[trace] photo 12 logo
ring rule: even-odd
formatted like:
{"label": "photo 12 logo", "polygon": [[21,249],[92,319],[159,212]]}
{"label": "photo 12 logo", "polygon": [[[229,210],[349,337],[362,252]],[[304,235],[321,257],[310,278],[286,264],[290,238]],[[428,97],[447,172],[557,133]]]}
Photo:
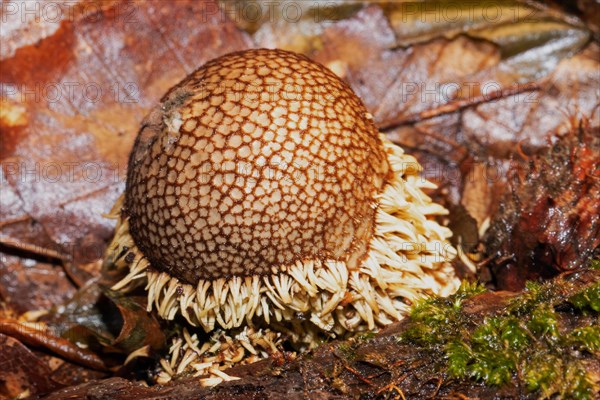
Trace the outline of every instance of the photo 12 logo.
{"label": "photo 12 logo", "polygon": [[118,183],[124,180],[125,172],[126,168],[117,164],[110,164],[92,161],[71,161],[49,162],[34,162],[23,160],[4,160],[2,164],[1,172],[4,178],[11,182],[30,183],[37,183],[41,182],[52,183],[68,183],[81,182],[96,183],[101,182]]}
{"label": "photo 12 logo", "polygon": [[536,8],[527,6],[525,2],[521,3],[496,0],[478,1],[441,1],[406,1],[398,2],[396,8],[401,22],[406,23],[416,21],[422,23],[457,23],[461,22],[474,23],[480,22],[485,23],[497,23],[503,21],[509,22],[510,21],[514,22],[528,18],[532,18],[537,12]]}
{"label": "photo 12 logo", "polygon": [[310,20],[316,23],[337,21],[341,19],[340,10],[341,6],[356,5],[360,6],[360,2],[348,1],[319,1],[301,0],[297,1],[285,0],[277,1],[267,0],[265,1],[238,1],[206,2],[200,3],[200,20],[205,23],[217,17],[221,21],[229,21],[250,23],[283,21],[287,23],[297,23],[303,20]]}
{"label": "photo 12 logo", "polygon": [[102,9],[106,6],[110,6],[111,10],[111,21],[122,23],[139,23],[137,12],[139,7],[134,1],[121,1],[114,3],[102,1],[23,1],[3,1],[0,3],[1,21],[4,24],[11,22],[19,22],[23,24],[34,23],[42,23],[57,24],[63,21],[68,21],[72,22],[84,17],[93,21],[97,21],[103,18]]}
{"label": "photo 12 logo", "polygon": [[88,103],[93,104],[103,101],[118,103],[139,103],[140,91],[138,85],[133,82],[127,82],[123,83],[119,82],[109,83],[87,82],[61,81],[63,82],[51,82],[27,84],[0,83],[0,91],[2,98],[6,98],[21,103],[35,102],[36,103],[44,102],[50,104],[55,103],[68,102],[72,104]]}

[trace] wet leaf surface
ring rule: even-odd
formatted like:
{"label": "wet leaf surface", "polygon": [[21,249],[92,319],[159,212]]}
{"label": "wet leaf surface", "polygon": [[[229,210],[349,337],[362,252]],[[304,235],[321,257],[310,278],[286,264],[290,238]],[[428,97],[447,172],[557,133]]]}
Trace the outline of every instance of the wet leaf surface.
{"label": "wet leaf surface", "polygon": [[555,142],[545,154],[532,158],[528,164],[516,166],[511,170],[510,191],[504,196],[500,211],[495,217],[489,230],[486,234],[486,248],[493,256],[491,267],[499,289],[518,291],[523,288],[527,280],[547,279],[561,272],[581,268],[589,263],[600,245],[600,157],[600,127],[591,128],[588,122],[574,120],[570,131]]}
{"label": "wet leaf surface", "polygon": [[[468,250],[479,250],[478,235],[489,222],[518,220],[529,228],[542,230],[541,219],[554,228],[550,236],[537,231],[533,237],[557,250],[561,260],[539,257],[543,269],[529,272],[526,260],[532,249],[529,242],[513,238],[495,247],[486,242],[496,255],[482,280],[504,281],[504,287],[517,288],[525,276],[535,277],[551,264],[554,272],[577,268],[581,254],[592,254],[596,224],[571,228],[564,207],[593,211],[593,189],[575,190],[552,207],[541,207],[538,198],[522,195],[530,188],[509,186],[510,171],[526,171],[530,157],[544,157],[547,147],[582,117],[595,133],[600,125],[600,86],[597,5],[589,1],[572,2],[567,6],[529,2],[501,2],[479,6],[466,2],[367,2],[316,1],[312,2],[190,1],[60,1],[38,8],[41,18],[22,18],[21,2],[3,3],[1,40],[0,111],[0,318],[15,318],[27,311],[53,309],[43,320],[52,328],[52,337],[26,345],[25,337],[0,335],[0,365],[10,365],[1,372],[0,397],[14,397],[28,388],[30,394],[42,393],[105,375],[59,356],[46,342],[66,337],[97,352],[112,363],[122,363],[126,353],[146,346],[159,350],[165,338],[160,325],[146,313],[143,299],[120,298],[98,284],[102,255],[115,223],[104,216],[123,189],[127,158],[141,120],[168,88],[206,61],[224,53],[250,47],[278,47],[304,52],[342,76],[363,100],[381,128],[423,164],[423,175],[440,186],[430,195],[453,211],[447,221],[455,232],[455,241]],[[273,360],[242,368],[243,381],[209,393],[188,383],[153,390],[117,377],[85,387],[91,397],[137,398],[164,395],[192,398],[201,392],[217,398],[230,394],[258,396],[268,390],[290,399],[308,392],[289,392],[288,386],[303,381],[312,397],[332,398],[352,391],[369,380],[383,379],[401,386],[423,384],[422,395],[436,393],[437,382],[386,374],[370,378],[382,364],[397,362],[403,351],[387,343],[375,351],[365,349],[359,365],[339,364],[339,351],[326,346],[316,353],[315,363],[286,370],[277,386],[261,386],[262,373],[273,365]],[[518,257],[518,267],[506,272],[499,267],[508,254]],[[521,193],[518,207],[505,200],[511,191]],[[493,395],[466,386],[462,394]],[[528,211],[537,205],[533,217],[517,213],[519,207]],[[77,397],[83,389],[75,388],[62,393]],[[525,181],[543,188],[546,177],[536,184],[531,176]],[[573,177],[564,171],[559,178],[568,181]],[[531,231],[521,228],[519,235],[527,236]],[[314,365],[327,366],[324,374]],[[328,381],[336,391],[322,385]]]}
{"label": "wet leaf surface", "polygon": [[145,308],[145,298],[133,297],[126,297],[94,282],[80,289],[67,303],[55,308],[43,319],[56,334],[87,347],[94,347],[101,352],[128,354],[145,346],[149,346],[153,350],[161,349],[164,345],[165,337],[160,326],[157,321]]}
{"label": "wet leaf surface", "polygon": [[72,283],[59,265],[41,262],[32,259],[22,258],[13,255],[3,254],[0,257],[0,295],[8,307],[18,314],[33,310],[44,310],[63,303],[69,299],[75,292]]}
{"label": "wet leaf surface", "polygon": [[25,392],[31,394],[48,392],[68,386],[80,384],[92,380],[106,378],[106,373],[83,368],[79,365],[70,363],[62,358],[56,358],[34,351],[15,338],[0,333],[0,367],[3,372],[0,388],[0,397],[5,398],[14,398]]}
{"label": "wet leaf surface", "polygon": [[19,341],[3,334],[0,334],[0,367],[4,371],[12,371],[2,381],[0,385],[0,396],[7,398],[12,398],[27,390],[31,393],[41,392],[43,393],[56,389],[60,386],[51,380],[49,376],[51,371],[49,366],[41,360]]}

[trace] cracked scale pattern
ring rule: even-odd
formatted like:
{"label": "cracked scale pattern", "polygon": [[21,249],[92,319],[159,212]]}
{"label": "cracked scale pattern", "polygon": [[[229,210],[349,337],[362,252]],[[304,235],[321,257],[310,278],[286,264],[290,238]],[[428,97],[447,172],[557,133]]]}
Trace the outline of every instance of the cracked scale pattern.
{"label": "cracked scale pattern", "polygon": [[172,275],[186,283],[195,284],[201,279],[212,280],[225,277],[277,274],[300,260],[336,260],[346,262],[350,268],[357,268],[367,253],[375,218],[375,198],[389,177],[390,169],[378,132],[362,103],[349,87],[329,70],[303,56],[280,50],[255,49],[226,55],[204,65],[171,90],[143,124],[130,159],[124,210],[135,242],[154,268]]}

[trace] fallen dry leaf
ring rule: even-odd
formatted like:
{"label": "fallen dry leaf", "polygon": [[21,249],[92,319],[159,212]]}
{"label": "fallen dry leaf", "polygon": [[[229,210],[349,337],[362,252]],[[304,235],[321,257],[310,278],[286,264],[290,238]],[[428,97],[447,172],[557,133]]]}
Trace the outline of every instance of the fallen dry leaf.
{"label": "fallen dry leaf", "polygon": [[4,398],[13,398],[24,392],[35,393],[45,393],[61,387],[51,380],[49,376],[51,372],[50,368],[41,360],[19,341],[15,339],[0,333],[0,369],[3,371],[11,371],[9,375],[4,375],[0,387],[0,395]]}
{"label": "fallen dry leaf", "polygon": [[17,314],[35,310],[44,310],[63,303],[69,299],[75,292],[73,286],[60,265],[52,264],[6,254],[3,254],[0,260],[0,295],[5,303]]}
{"label": "fallen dry leaf", "polygon": [[510,172],[510,192],[505,194],[500,211],[495,217],[485,238],[488,252],[493,255],[491,267],[498,289],[520,291],[528,280],[547,279],[565,271],[574,271],[590,263],[600,244],[600,154],[600,127],[590,127],[588,122],[575,119],[570,131],[557,139],[545,154],[532,158],[528,164],[515,166]]}

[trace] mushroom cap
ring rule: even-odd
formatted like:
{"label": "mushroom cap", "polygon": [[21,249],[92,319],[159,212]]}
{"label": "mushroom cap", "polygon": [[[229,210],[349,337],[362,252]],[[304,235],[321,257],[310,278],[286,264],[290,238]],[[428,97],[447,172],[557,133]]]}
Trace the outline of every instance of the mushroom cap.
{"label": "mushroom cap", "polygon": [[152,267],[193,285],[202,280],[282,273],[289,266],[308,260],[337,260],[346,262],[349,269],[358,268],[366,255],[375,224],[376,199],[389,176],[390,168],[378,131],[361,101],[345,83],[325,67],[301,55],[281,50],[256,49],[229,54],[207,63],[170,90],[144,121],[130,157],[123,215],[128,218],[132,238]]}

